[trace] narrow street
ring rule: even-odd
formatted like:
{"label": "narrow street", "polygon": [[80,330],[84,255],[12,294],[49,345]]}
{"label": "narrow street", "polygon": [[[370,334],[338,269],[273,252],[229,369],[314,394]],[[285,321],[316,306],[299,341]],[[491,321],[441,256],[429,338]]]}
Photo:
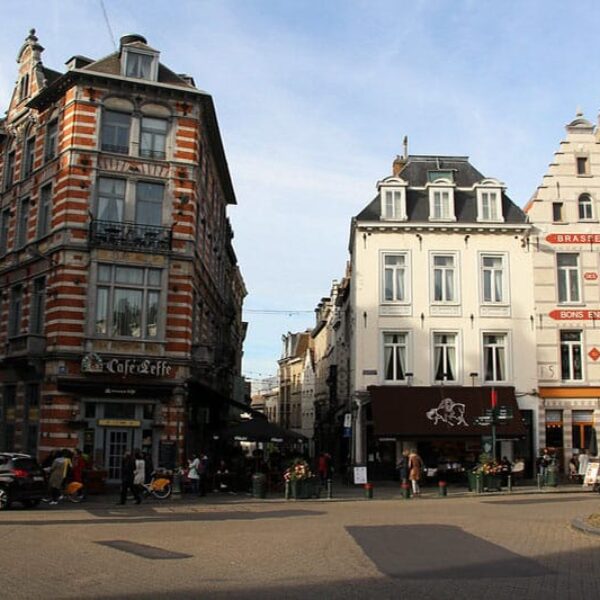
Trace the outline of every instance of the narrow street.
{"label": "narrow street", "polygon": [[8,598],[239,598],[495,598],[600,598],[600,538],[573,530],[570,520],[599,510],[596,494],[551,494],[386,500],[267,502],[252,501],[192,502],[184,500],[117,507],[102,500],[76,506],[63,504],[53,509],[13,510],[3,513],[0,522],[0,557],[3,567],[3,595]]}

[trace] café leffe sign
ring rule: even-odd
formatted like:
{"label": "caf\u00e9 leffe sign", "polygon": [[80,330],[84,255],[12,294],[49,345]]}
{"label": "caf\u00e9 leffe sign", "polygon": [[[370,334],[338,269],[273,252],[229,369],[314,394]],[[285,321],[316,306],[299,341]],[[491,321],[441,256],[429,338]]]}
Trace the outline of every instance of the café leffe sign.
{"label": "caf\u00e9 leffe sign", "polygon": [[124,377],[133,376],[168,377],[172,371],[172,367],[167,360],[140,358],[142,359],[126,358],[103,357],[95,353],[89,353],[82,358],[81,365],[81,371],[85,373],[112,374]]}

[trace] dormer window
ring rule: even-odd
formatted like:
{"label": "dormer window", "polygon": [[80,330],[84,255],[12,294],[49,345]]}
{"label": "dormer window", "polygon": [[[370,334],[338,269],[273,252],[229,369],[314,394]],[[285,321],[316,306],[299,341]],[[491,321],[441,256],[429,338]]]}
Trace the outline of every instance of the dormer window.
{"label": "dormer window", "polygon": [[378,184],[381,201],[381,213],[382,219],[393,220],[399,220],[403,221],[407,219],[406,204],[406,184],[400,178],[390,178]]}
{"label": "dormer window", "polygon": [[443,179],[435,182],[429,189],[429,202],[430,206],[429,217],[430,221],[456,221],[454,205],[454,189],[450,187],[451,181]]}
{"label": "dormer window", "polygon": [[482,186],[477,188],[477,222],[504,222],[502,210],[502,188],[500,183],[496,180],[489,180],[483,182]]}
{"label": "dormer window", "polygon": [[157,77],[158,65],[157,56],[153,54],[138,51],[131,49],[124,49],[124,73],[126,77],[156,81]]}

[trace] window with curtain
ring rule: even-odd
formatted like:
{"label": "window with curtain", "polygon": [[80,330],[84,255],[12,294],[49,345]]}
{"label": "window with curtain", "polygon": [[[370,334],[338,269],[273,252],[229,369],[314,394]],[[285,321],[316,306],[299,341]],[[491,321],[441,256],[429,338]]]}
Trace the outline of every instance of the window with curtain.
{"label": "window with curtain", "polygon": [[506,356],[507,358],[506,339],[506,334],[484,334],[483,339],[484,363],[484,381],[505,381],[507,377]]}
{"label": "window with curtain", "polygon": [[384,302],[403,302],[407,300],[407,254],[384,254]]}
{"label": "window with curtain", "polygon": [[456,381],[457,377],[457,335],[454,333],[434,333],[434,380],[443,382],[450,381]]}
{"label": "window with curtain", "polygon": [[95,333],[99,335],[109,335],[115,337],[122,337],[148,339],[155,338],[159,335],[159,314],[161,290],[161,270],[159,269],[100,264],[98,268],[96,300]]}
{"label": "window with curtain", "polygon": [[445,190],[435,190],[433,193],[433,211],[432,218],[435,219],[445,220],[450,218],[450,192]]}
{"label": "window with curtain", "polygon": [[407,333],[384,333],[384,369],[386,381],[402,381],[406,380],[407,342]]}
{"label": "window with curtain", "polygon": [[159,159],[164,159],[166,155],[166,140],[168,125],[167,119],[147,117],[143,117],[141,122],[140,139],[140,156]]}
{"label": "window with curtain", "polygon": [[504,276],[503,256],[482,256],[483,294],[483,301],[486,303],[500,303],[504,302],[504,286],[503,282]]}
{"label": "window with curtain", "polygon": [[98,212],[97,217],[101,220],[119,222],[123,221],[123,217],[125,200],[125,181],[120,179],[105,178],[103,177],[99,179],[98,203]]}
{"label": "window with curtain", "polygon": [[131,119],[130,115],[123,113],[114,111],[106,110],[103,114],[101,138],[102,142],[101,146],[103,151],[125,154],[129,154],[129,143]]}
{"label": "window with curtain", "polygon": [[574,330],[562,330],[560,334],[561,373],[561,379],[564,381],[578,381],[583,379],[582,364],[582,332]]}
{"label": "window with curtain", "polygon": [[399,219],[404,218],[404,214],[402,198],[402,190],[388,190],[390,189],[384,191],[384,208],[383,217],[389,219]]}
{"label": "window with curtain", "polygon": [[145,182],[139,182],[136,186],[136,205],[135,220],[137,224],[160,226],[162,225],[162,213],[164,190],[164,185],[160,184]]}
{"label": "window with curtain", "polygon": [[152,79],[152,66],[153,56],[146,54],[130,51],[128,50],[126,60],[126,76],[141,79]]}
{"label": "window with curtain", "polygon": [[557,253],[557,270],[558,292],[558,301],[561,303],[574,303],[581,302],[579,276],[579,255],[574,253]]}
{"label": "window with curtain", "polygon": [[578,202],[579,220],[589,220],[593,219],[592,202],[591,196],[588,194],[583,194],[579,197]]}
{"label": "window with curtain", "polygon": [[498,192],[494,191],[485,191],[481,193],[481,210],[482,210],[480,219],[484,221],[499,221],[498,200]]}
{"label": "window with curtain", "polygon": [[433,266],[434,302],[455,302],[457,298],[455,286],[456,277],[455,266],[455,257],[451,255],[433,255]]}

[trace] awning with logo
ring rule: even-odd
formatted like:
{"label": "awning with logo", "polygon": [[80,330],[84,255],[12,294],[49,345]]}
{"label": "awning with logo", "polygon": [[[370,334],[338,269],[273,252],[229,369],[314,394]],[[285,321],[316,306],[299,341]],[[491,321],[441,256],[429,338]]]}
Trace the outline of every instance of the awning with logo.
{"label": "awning with logo", "polygon": [[[422,387],[372,386],[368,388],[371,399],[375,435],[382,436],[408,437],[425,436],[472,436],[491,435],[491,426],[475,425],[475,419],[483,415],[486,409],[491,408],[492,387]],[[506,407],[513,411],[513,419],[496,427],[497,438],[526,436],[526,432],[518,406],[514,387],[496,387],[497,407]]]}

